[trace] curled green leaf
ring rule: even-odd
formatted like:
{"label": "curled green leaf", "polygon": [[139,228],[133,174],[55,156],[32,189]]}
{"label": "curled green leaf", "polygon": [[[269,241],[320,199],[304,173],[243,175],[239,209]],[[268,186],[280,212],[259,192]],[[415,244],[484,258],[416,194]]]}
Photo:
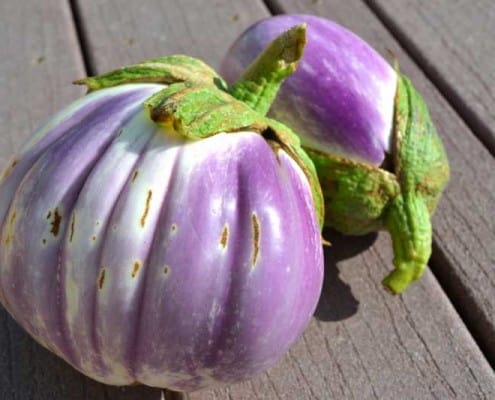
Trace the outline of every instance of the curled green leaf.
{"label": "curled green leaf", "polygon": [[86,85],[90,91],[106,88],[128,83],[157,83],[170,84],[180,82],[188,82],[216,86],[222,89],[226,89],[226,84],[223,80],[213,69],[203,62],[195,58],[184,55],[174,55],[170,56],[146,60],[134,65],[123,67],[95,77],[90,77],[74,81],[75,84]]}

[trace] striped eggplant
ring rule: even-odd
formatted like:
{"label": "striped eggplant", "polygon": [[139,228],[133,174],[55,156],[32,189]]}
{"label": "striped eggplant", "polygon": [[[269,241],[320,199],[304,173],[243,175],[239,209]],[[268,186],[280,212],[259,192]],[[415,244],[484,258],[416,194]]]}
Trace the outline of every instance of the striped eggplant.
{"label": "striped eggplant", "polygon": [[[222,75],[235,87],[245,87],[246,75],[242,72],[257,56],[263,47],[280,32],[296,24],[306,23],[308,27],[307,44],[297,71],[285,81],[270,111],[270,115],[293,129],[300,135],[303,146],[314,162],[317,169],[325,200],[326,217],[325,224],[347,234],[361,234],[384,229],[391,233],[393,243],[395,268],[384,280],[384,285],[394,293],[399,293],[422,275],[431,253],[432,229],[430,220],[449,177],[449,166],[442,144],[430,118],[426,105],[407,77],[392,67],[364,41],[348,30],[324,18],[307,15],[281,15],[260,21],[245,31],[235,42],[227,53],[220,69]],[[233,95],[263,112],[243,92],[234,90]]]}
{"label": "striped eggplant", "polygon": [[[323,261],[321,242],[321,194],[312,163],[299,146],[297,137],[286,127],[263,116],[230,95],[221,77],[202,62],[185,56],[172,56],[148,61],[77,82],[88,85],[89,93],[54,116],[12,160],[0,180],[0,299],[5,308],[32,337],[80,371],[94,379],[112,385],[142,384],[188,391],[249,378],[274,364],[303,331],[314,311],[322,285]],[[285,50],[282,59],[269,60],[276,69],[273,79],[268,76],[274,94],[283,78],[294,70],[303,49],[304,27],[297,27],[280,36],[268,49],[266,58]]]}

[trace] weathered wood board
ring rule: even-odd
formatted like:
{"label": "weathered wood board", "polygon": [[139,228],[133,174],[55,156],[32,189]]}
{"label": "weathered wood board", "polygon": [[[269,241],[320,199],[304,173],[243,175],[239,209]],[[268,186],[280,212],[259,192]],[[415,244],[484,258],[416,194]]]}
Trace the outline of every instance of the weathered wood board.
{"label": "weathered wood board", "polygon": [[66,102],[76,98],[83,90],[70,84],[72,80],[84,74],[83,65],[76,36],[72,24],[72,15],[69,7],[65,0],[49,0],[43,3],[11,0],[0,1],[0,38],[0,54],[2,55],[0,63],[0,88],[1,92],[0,113],[2,124],[2,131],[0,135],[0,166],[4,166],[14,150],[19,148],[39,125]]}
{"label": "weathered wood board", "polygon": [[205,2],[198,0],[168,1],[150,0],[135,2],[126,0],[90,1],[77,1],[82,18],[83,28],[89,47],[88,55],[96,72],[105,71],[142,60],[172,54],[186,54],[200,58],[215,67],[225,52],[225,47],[230,40],[238,35],[254,21],[267,15],[267,11],[261,0],[249,1],[236,1],[216,0]]}

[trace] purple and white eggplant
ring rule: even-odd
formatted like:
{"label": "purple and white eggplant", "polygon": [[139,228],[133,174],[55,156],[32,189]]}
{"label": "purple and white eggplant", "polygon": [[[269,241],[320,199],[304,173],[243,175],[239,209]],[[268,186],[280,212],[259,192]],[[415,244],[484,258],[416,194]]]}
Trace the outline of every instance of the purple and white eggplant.
{"label": "purple and white eggplant", "polygon": [[307,45],[297,71],[285,81],[270,111],[270,115],[292,128],[300,135],[302,144],[315,163],[325,199],[325,224],[345,233],[358,234],[384,229],[390,232],[393,240],[395,269],[383,282],[394,293],[399,293],[421,276],[431,253],[432,228],[430,220],[449,175],[449,166],[442,144],[432,123],[425,104],[408,79],[393,68],[364,41],[348,30],[324,18],[306,15],[281,15],[261,21],[249,28],[236,40],[222,63],[221,72],[228,82],[233,84],[232,94],[261,112],[266,112],[266,108],[254,103],[244,90],[260,84],[261,80],[257,78],[257,62],[243,72],[255,59],[264,46],[278,34],[289,27],[303,23],[307,24]]}
{"label": "purple and white eggplant", "polygon": [[[302,332],[313,314],[322,285],[323,263],[320,229],[322,219],[319,187],[313,165],[301,149],[296,136],[284,126],[262,116],[228,94],[221,78],[203,63],[185,56],[174,56],[148,61],[80,82],[89,86],[91,92],[53,117],[10,163],[0,182],[0,300],[7,310],[37,341],[92,378],[112,385],[142,384],[185,391],[247,379],[273,365]],[[292,72],[301,54],[304,27],[296,27],[276,40],[272,46],[284,49],[282,64],[289,66],[275,80]]]}

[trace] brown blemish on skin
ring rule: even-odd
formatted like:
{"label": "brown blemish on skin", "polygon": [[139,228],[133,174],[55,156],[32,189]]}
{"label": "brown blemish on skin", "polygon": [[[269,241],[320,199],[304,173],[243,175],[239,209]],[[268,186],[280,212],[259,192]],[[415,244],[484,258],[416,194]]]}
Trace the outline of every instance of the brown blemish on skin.
{"label": "brown blemish on skin", "polygon": [[167,266],[164,266],[163,272],[165,275],[169,274],[170,270],[171,269]]}
{"label": "brown blemish on skin", "polygon": [[275,156],[276,160],[279,165],[281,164],[280,156],[280,152],[282,149],[281,145],[280,144],[276,142],[270,141],[269,144],[270,145]]}
{"label": "brown blemish on skin", "polygon": [[177,226],[175,223],[171,225],[171,229],[172,233],[175,233],[177,230]]}
{"label": "brown blemish on skin", "polygon": [[103,267],[100,272],[98,279],[98,288],[101,290],[103,287],[105,279],[106,271],[104,267]]}
{"label": "brown blemish on skin", "polygon": [[2,175],[2,179],[4,179],[8,177],[11,173],[16,165],[17,165],[18,161],[17,160],[13,160],[10,164],[4,171]]}
{"label": "brown blemish on skin", "polygon": [[10,216],[8,224],[7,233],[6,231],[4,243],[7,245],[10,243],[13,236],[12,233],[14,228],[13,227],[15,222],[16,216],[16,211],[13,211]]}
{"label": "brown blemish on skin", "polygon": [[71,220],[70,230],[69,241],[70,242],[72,242],[73,237],[74,233],[75,219],[75,213],[73,213]]}
{"label": "brown blemish on skin", "polygon": [[10,222],[10,227],[12,228],[14,224],[16,217],[16,211],[13,211],[11,215],[10,221],[9,224]]}
{"label": "brown blemish on skin", "polygon": [[229,233],[228,226],[229,225],[225,224],[221,234],[220,243],[222,247],[222,248],[226,248],[228,241],[228,237]]}
{"label": "brown blemish on skin", "polygon": [[42,240],[43,245],[44,244],[45,245],[47,241],[44,237]]}
{"label": "brown blemish on skin", "polygon": [[150,203],[152,195],[152,190],[148,190],[148,192],[145,205],[145,209],[141,218],[140,223],[142,227],[144,227],[149,210]]}
{"label": "brown blemish on skin", "polygon": [[131,277],[134,279],[141,266],[140,262],[139,261],[135,261],[133,266],[133,270],[131,274]]}
{"label": "brown blemish on skin", "polygon": [[50,219],[50,218],[52,214],[51,210],[50,212],[49,210],[46,217],[46,219]]}
{"label": "brown blemish on skin", "polygon": [[133,176],[132,174],[131,182],[134,182],[136,179],[138,175],[138,171],[136,171],[138,170],[134,171]]}
{"label": "brown blemish on skin", "polygon": [[259,221],[255,213],[253,213],[252,216],[253,238],[253,250],[252,265],[255,266],[259,255],[260,245],[259,240],[260,242],[260,226]]}
{"label": "brown blemish on skin", "polygon": [[96,236],[92,236],[92,240],[95,241],[96,241]]}
{"label": "brown blemish on skin", "polygon": [[55,236],[57,236],[59,232],[60,228],[60,224],[62,219],[62,217],[59,212],[58,207],[54,210],[53,214],[53,218],[50,224],[51,224],[51,227],[50,232]]}

